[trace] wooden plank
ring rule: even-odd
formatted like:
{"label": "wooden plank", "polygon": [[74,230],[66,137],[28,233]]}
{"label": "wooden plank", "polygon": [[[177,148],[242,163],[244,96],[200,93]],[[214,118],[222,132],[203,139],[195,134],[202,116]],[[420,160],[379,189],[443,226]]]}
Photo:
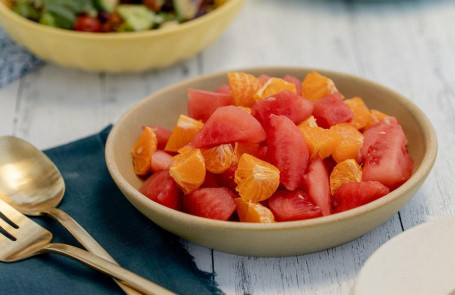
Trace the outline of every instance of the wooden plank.
{"label": "wooden plank", "polygon": [[0,101],[1,105],[0,110],[0,135],[10,135],[14,134],[14,127],[16,115],[16,107],[18,103],[19,92],[20,86],[20,80],[16,80],[16,81],[9,84],[0,89]]}
{"label": "wooden plank", "polygon": [[197,64],[199,58],[195,57],[187,61],[182,62],[171,67],[158,71],[151,71],[140,74],[129,74],[101,75],[102,86],[101,117],[104,124],[112,123],[127,111],[134,105],[151,94],[170,85],[195,76],[199,74]]}
{"label": "wooden plank", "polygon": [[203,59],[201,66],[204,72],[211,72],[232,69],[262,66],[301,66],[342,71],[357,74],[359,70],[356,65],[355,54],[352,50],[352,41],[349,33],[351,24],[345,13],[345,3],[338,1],[290,1],[258,0],[254,1],[247,1],[244,8],[237,19],[216,44],[202,53]]}
{"label": "wooden plank", "polygon": [[358,239],[344,245],[331,249],[307,255],[279,258],[269,258],[243,257],[214,251],[215,268],[221,288],[228,294],[334,294],[347,294],[354,282],[356,275],[364,261],[384,242],[382,238],[387,239],[401,232],[398,216],[396,215],[383,225],[366,234]]}
{"label": "wooden plank", "polygon": [[17,130],[18,135],[30,141],[39,148],[44,148],[64,143],[87,135],[101,128],[103,124],[98,119],[101,94],[99,78],[97,74],[83,72],[75,70],[71,70],[52,65],[46,65],[32,72],[23,78],[20,103],[18,107]]}

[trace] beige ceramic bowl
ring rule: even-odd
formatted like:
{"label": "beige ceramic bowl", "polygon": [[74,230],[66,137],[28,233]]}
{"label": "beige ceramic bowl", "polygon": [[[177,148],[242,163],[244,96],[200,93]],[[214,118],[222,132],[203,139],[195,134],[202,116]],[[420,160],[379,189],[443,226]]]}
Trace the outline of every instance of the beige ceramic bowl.
{"label": "beige ceramic bowl", "polygon": [[53,28],[28,20],[16,14],[10,10],[10,0],[0,0],[0,23],[12,39],[29,50],[41,59],[52,62],[62,66],[91,71],[100,71],[112,73],[125,72],[138,72],[150,69],[162,68],[191,57],[203,49],[215,42],[241,9],[244,0],[230,0],[214,11],[204,16],[176,27],[170,27],[165,29],[142,32],[114,33],[105,34],[99,33],[89,33]]}
{"label": "beige ceramic bowl", "polygon": [[[350,241],[366,233],[389,219],[412,198],[424,181],[433,166],[437,152],[437,140],[432,126],[425,115],[412,103],[400,95],[382,86],[360,78],[345,74],[318,70],[322,74],[326,75],[333,79],[339,90],[347,97],[359,96],[363,98],[368,106],[397,117],[402,125],[409,141],[408,149],[415,163],[415,170],[411,178],[399,188],[380,199],[355,209],[341,213],[309,220],[276,223],[272,224],[259,224],[212,220],[190,215],[167,208],[148,199],[137,191],[143,181],[134,174],[131,156],[131,150],[141,131],[141,126],[146,124],[159,125],[173,128],[179,114],[186,112],[186,89],[190,87],[203,89],[214,90],[220,85],[227,82],[226,72],[207,75],[179,83],[151,95],[126,113],[114,126],[109,136],[106,147],[106,158],[108,168],[117,185],[131,203],[141,212],[154,222],[163,228],[194,243],[217,250],[240,255],[261,256],[288,256],[309,253],[333,247]],[[281,77],[285,74],[290,74],[302,79],[311,69],[299,68],[276,67],[268,68],[244,69],[244,71],[257,75],[263,73],[273,76]]]}

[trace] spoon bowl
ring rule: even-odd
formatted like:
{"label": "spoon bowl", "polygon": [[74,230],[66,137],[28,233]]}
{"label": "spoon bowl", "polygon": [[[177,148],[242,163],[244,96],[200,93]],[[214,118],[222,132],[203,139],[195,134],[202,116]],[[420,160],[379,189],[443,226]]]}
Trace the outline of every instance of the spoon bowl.
{"label": "spoon bowl", "polygon": [[37,216],[41,215],[46,211],[59,205],[63,198],[65,187],[64,181],[62,175],[54,164],[45,154],[29,143],[16,137],[10,136],[2,136],[0,139],[0,169],[0,198],[17,209],[21,213],[32,216]]}
{"label": "spoon bowl", "polygon": [[[55,165],[45,154],[28,142],[13,136],[0,136],[0,198],[20,212],[26,215],[35,216],[46,215],[55,219],[71,233],[81,245],[82,245],[89,251],[111,262],[116,264],[116,262],[98,242],[70,216],[60,209],[56,208],[62,200],[65,192],[65,184],[62,176],[58,169]],[[116,282],[126,294],[131,295],[140,294],[121,282],[116,280]],[[155,285],[157,290],[162,290],[162,287]]]}

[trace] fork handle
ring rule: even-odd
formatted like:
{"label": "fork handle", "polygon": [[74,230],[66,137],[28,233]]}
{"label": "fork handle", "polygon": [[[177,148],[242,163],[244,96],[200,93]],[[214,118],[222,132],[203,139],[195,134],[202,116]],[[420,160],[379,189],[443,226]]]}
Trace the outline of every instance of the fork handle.
{"label": "fork handle", "polygon": [[69,257],[79,261],[98,270],[119,280],[128,286],[144,294],[157,295],[170,295],[174,293],[140,276],[118,265],[108,261],[87,251],[81,249],[70,245],[58,243],[52,243],[37,251],[37,254],[48,253],[55,253]]}
{"label": "fork handle", "polygon": [[[56,220],[71,233],[78,242],[85,247],[88,251],[109,261],[113,263],[118,264],[98,242],[82,227],[69,215],[65,212],[57,208],[50,208],[43,212],[41,212],[51,217]],[[114,279],[114,280],[124,292],[128,295],[136,295],[141,294],[120,282]]]}

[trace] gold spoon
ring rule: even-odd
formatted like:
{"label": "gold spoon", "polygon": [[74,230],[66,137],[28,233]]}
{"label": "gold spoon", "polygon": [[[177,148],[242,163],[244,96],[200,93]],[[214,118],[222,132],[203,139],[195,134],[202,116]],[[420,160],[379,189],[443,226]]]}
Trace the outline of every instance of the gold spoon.
{"label": "gold spoon", "polygon": [[[65,227],[76,239],[83,246],[89,251],[107,260],[117,264],[113,258],[96,242],[92,236],[79,225],[76,221],[63,211],[56,208],[63,198],[65,189],[64,179],[58,169],[54,164],[45,154],[29,143],[23,140],[13,136],[0,136],[0,198],[22,213],[31,216],[37,216],[46,215],[52,217]],[[115,280],[125,293],[130,294],[141,294],[119,281]],[[158,288],[164,289],[157,285]],[[169,291],[169,294],[174,294]]]}

